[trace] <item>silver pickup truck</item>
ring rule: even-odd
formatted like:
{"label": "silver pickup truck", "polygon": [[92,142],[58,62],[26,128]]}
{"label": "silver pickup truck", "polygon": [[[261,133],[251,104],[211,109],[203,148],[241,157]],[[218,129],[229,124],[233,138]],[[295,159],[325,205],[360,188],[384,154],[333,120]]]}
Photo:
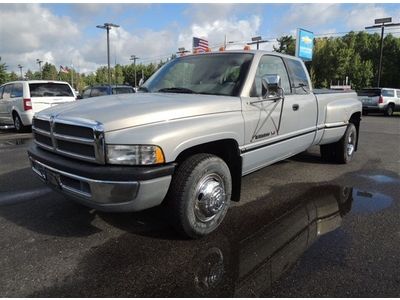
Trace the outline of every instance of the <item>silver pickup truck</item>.
{"label": "silver pickup truck", "polygon": [[184,235],[194,238],[208,234],[216,229],[224,219],[231,201],[240,201],[241,177],[269,165],[304,151],[314,145],[320,145],[322,158],[336,163],[347,163],[352,159],[357,148],[362,106],[355,93],[313,92],[308,73],[303,62],[294,57],[263,51],[228,51],[184,56],[171,61],[156,72],[135,94],[117,95],[89,99],[48,109],[37,113],[33,120],[34,145],[28,151],[33,171],[50,186],[86,205],[102,211],[139,211],[162,204],[174,226]]}

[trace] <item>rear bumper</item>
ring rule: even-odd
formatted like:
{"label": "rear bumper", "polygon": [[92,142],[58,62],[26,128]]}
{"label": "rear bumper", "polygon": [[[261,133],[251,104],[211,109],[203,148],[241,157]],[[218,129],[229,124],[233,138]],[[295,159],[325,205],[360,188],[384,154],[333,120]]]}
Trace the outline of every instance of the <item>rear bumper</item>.
{"label": "rear bumper", "polygon": [[[138,211],[159,205],[164,199],[169,187],[175,166],[173,164],[159,167],[129,167],[99,166],[91,164],[79,162],[56,155],[33,146],[28,152],[32,168],[35,174],[39,176],[42,181],[57,191],[62,193],[85,205],[99,210],[106,211],[120,212],[125,211]],[[79,164],[80,168],[74,168],[74,164]]]}
{"label": "rear bumper", "polygon": [[363,111],[367,111],[374,112],[372,111],[379,112],[384,112],[386,110],[387,106],[386,104],[380,104],[376,106],[372,106],[364,105],[362,107]]}

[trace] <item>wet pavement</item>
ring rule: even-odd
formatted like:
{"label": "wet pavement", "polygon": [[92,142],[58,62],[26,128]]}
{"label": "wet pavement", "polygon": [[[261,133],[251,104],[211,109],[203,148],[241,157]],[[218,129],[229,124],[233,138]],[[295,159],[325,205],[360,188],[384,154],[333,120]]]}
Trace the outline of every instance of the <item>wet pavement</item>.
{"label": "wet pavement", "polygon": [[359,150],[354,161],[348,165],[333,165],[320,162],[317,148],[266,168],[243,178],[241,201],[232,205],[220,229],[208,237],[197,240],[186,240],[177,235],[164,219],[162,208],[157,208],[138,213],[115,214],[103,213],[81,206],[46,188],[31,174],[25,152],[32,140],[17,138],[0,141],[0,296],[69,297],[152,297],[176,296],[181,297],[256,297],[400,297],[400,275],[398,250],[400,246],[400,118],[364,117]]}

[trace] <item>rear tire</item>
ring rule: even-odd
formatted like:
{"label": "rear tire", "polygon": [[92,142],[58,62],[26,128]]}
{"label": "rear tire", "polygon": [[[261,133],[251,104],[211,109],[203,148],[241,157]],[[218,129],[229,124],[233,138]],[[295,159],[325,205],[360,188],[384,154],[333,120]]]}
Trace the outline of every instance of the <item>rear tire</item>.
{"label": "rear tire", "polygon": [[230,203],[232,188],[232,181],[230,172],[228,167],[224,161],[218,157],[210,154],[203,153],[194,155],[188,158],[179,166],[173,177],[170,188],[166,200],[167,207],[171,221],[174,226],[182,235],[192,238],[198,238],[211,233],[221,224],[227,212]]}
{"label": "rear tire", "polygon": [[20,117],[19,117],[18,113],[14,113],[13,115],[13,119],[15,130],[19,133],[26,132],[27,128],[27,126],[24,126],[22,122]]}
{"label": "rear tire", "polygon": [[345,132],[342,138],[337,142],[330,144],[325,145],[321,145],[320,148],[321,155],[324,160],[331,161],[344,164],[348,163],[352,160],[354,156],[357,139],[357,131],[353,123],[349,123]]}
{"label": "rear tire", "polygon": [[387,116],[392,116],[394,111],[394,107],[393,104],[389,104],[386,109],[385,114]]}

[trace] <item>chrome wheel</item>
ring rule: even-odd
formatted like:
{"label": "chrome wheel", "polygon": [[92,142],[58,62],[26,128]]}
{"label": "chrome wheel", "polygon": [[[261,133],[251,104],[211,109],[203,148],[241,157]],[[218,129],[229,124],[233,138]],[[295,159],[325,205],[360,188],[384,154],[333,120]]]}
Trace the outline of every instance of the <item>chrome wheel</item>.
{"label": "chrome wheel", "polygon": [[355,136],[354,132],[351,132],[348,137],[347,150],[347,154],[348,156],[352,156],[353,152],[354,154],[355,144]]}
{"label": "chrome wheel", "polygon": [[212,220],[219,214],[223,211],[226,205],[227,200],[224,183],[223,179],[216,173],[212,173],[204,176],[199,182],[196,188],[195,198],[194,205],[194,212],[197,219],[202,222],[206,223]]}

